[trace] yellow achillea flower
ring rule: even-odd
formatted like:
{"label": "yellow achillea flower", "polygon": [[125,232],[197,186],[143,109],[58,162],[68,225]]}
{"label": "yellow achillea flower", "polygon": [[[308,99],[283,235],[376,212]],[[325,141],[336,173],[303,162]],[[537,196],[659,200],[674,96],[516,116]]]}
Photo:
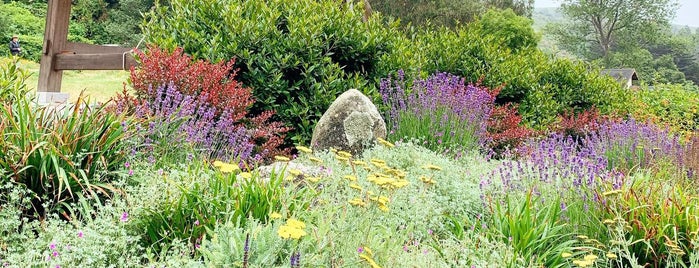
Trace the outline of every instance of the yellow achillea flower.
{"label": "yellow achillea flower", "polygon": [[297,177],[303,174],[303,172],[301,170],[297,169],[292,169],[288,171],[290,174],[296,177]]}
{"label": "yellow achillea flower", "polygon": [[337,154],[338,156],[346,158],[351,158],[352,156],[352,154],[348,152],[344,151],[338,151]]}
{"label": "yellow achillea flower", "polygon": [[585,260],[574,260],[573,263],[574,264],[578,266],[578,267],[582,267],[582,268],[590,266],[594,263],[593,262]]}
{"label": "yellow achillea flower", "polygon": [[281,214],[277,212],[274,212],[270,214],[270,218],[275,219],[279,219],[283,216]]}
{"label": "yellow achillea flower", "polygon": [[608,252],[606,255],[607,258],[611,260],[615,260],[617,259],[617,255],[611,252]]}
{"label": "yellow achillea flower", "polygon": [[405,186],[409,185],[410,182],[407,180],[401,179],[403,180],[396,180],[390,183],[393,187],[397,188],[401,188]]}
{"label": "yellow achillea flower", "polygon": [[428,165],[423,166],[423,168],[431,170],[440,171],[442,170],[442,168],[438,166],[432,164],[428,164]]}
{"label": "yellow achillea flower", "polygon": [[296,228],[303,229],[306,227],[305,223],[302,222],[293,218],[291,218],[287,220],[286,225]]}
{"label": "yellow achillea flower", "polygon": [[621,194],[622,192],[622,190],[614,190],[612,191],[608,191],[603,193],[603,196],[608,196],[612,195]]}
{"label": "yellow achillea flower", "polygon": [[311,182],[316,183],[319,181],[320,181],[320,177],[306,177],[305,179]]}
{"label": "yellow achillea flower", "polygon": [[385,161],[380,159],[372,158],[371,160],[370,158],[370,163],[374,164],[375,166],[380,167],[386,165],[386,162]]}
{"label": "yellow achillea flower", "polygon": [[248,172],[243,172],[239,174],[242,178],[249,179],[253,178],[252,177],[252,174]]}
{"label": "yellow achillea flower", "polygon": [[381,196],[377,197],[371,197],[370,200],[374,201],[380,204],[381,205],[385,205],[391,200],[388,197],[384,196]]}
{"label": "yellow achillea flower", "polygon": [[[225,163],[220,163],[218,166],[219,170],[223,173],[231,173],[240,170],[240,168],[236,165]],[[215,163],[214,165],[216,165]]]}
{"label": "yellow achillea flower", "polygon": [[342,178],[355,182],[353,181],[357,181],[357,180],[356,176],[352,175],[346,175]]}
{"label": "yellow achillea flower", "polygon": [[289,238],[294,239],[298,239],[308,234],[304,231],[305,227],[305,223],[292,218],[288,219],[285,225],[280,226],[278,230],[278,235],[282,238],[288,239]]}
{"label": "yellow achillea flower", "polygon": [[597,255],[593,254],[589,254],[584,257],[584,260],[594,262],[598,257]]}
{"label": "yellow achillea flower", "polygon": [[323,160],[319,158],[315,157],[309,157],[309,159],[312,163],[313,162],[320,164],[323,164]]}
{"label": "yellow achillea flower", "polygon": [[338,161],[342,162],[346,162],[349,161],[349,158],[345,157],[343,157],[338,155],[335,157]]}
{"label": "yellow achillea flower", "polygon": [[274,157],[275,160],[283,162],[287,162],[291,160],[287,157],[279,155],[278,155]]}
{"label": "yellow achillea flower", "polygon": [[386,212],[390,211],[389,210],[389,208],[385,205],[381,204],[380,203],[378,207],[381,211]]}
{"label": "yellow achillea flower", "polygon": [[313,153],[311,152],[313,151],[309,148],[304,146],[299,146],[301,145],[297,146],[296,145],[296,149],[301,152],[309,154]]}
{"label": "yellow achillea flower", "polygon": [[359,166],[364,166],[368,165],[363,161],[359,160],[356,160],[352,161],[352,164]]}
{"label": "yellow achillea flower", "polygon": [[423,182],[427,184],[434,184],[437,182],[431,178],[425,176],[421,176],[420,179]]}
{"label": "yellow achillea flower", "polygon": [[278,235],[282,238],[289,239],[289,238],[294,239],[298,239],[308,234],[302,229],[294,228],[290,226],[286,225],[283,225],[279,227],[278,231]]}
{"label": "yellow achillea flower", "polygon": [[367,262],[367,264],[369,264],[371,268],[381,268],[373,259],[370,255],[366,254],[360,254],[359,257]]}
{"label": "yellow achillea flower", "polygon": [[566,258],[568,258],[572,256],[572,254],[568,252],[563,252],[561,255],[561,257]]}
{"label": "yellow achillea flower", "polygon": [[351,205],[364,207],[366,204],[362,199],[358,198],[355,198],[348,201]]}
{"label": "yellow achillea flower", "polygon": [[221,161],[217,160],[213,162],[213,166],[219,168],[217,167],[221,167],[224,163]]}
{"label": "yellow achillea flower", "polygon": [[584,235],[577,235],[579,236],[575,236],[579,239],[588,239],[590,238]]}
{"label": "yellow achillea flower", "polygon": [[354,189],[361,191],[364,189],[359,185],[355,183],[351,183],[349,186]]}
{"label": "yellow achillea flower", "polygon": [[377,139],[378,143],[384,146],[389,148],[393,148],[395,145],[382,138],[378,137]]}

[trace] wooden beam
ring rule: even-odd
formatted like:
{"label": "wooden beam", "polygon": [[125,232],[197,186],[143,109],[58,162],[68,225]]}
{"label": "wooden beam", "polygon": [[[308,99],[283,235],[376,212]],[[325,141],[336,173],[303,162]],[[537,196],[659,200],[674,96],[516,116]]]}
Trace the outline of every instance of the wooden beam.
{"label": "wooden beam", "polygon": [[54,69],[55,60],[54,55],[62,51],[66,45],[70,16],[71,0],[48,0],[48,7],[45,28],[43,51],[40,64],[40,70],[37,91],[42,92],[60,92],[62,79],[62,71]]}
{"label": "wooden beam", "polygon": [[131,48],[122,47],[118,46],[107,46],[88,44],[83,43],[67,42],[64,48],[61,52],[63,53],[86,54],[115,54],[119,53],[120,54],[131,50]]}
{"label": "wooden beam", "polygon": [[54,69],[59,70],[129,70],[132,66],[136,66],[137,63],[133,56],[129,53],[124,54],[122,53],[114,54],[116,53],[106,54],[82,54],[63,53],[55,55],[55,62]]}

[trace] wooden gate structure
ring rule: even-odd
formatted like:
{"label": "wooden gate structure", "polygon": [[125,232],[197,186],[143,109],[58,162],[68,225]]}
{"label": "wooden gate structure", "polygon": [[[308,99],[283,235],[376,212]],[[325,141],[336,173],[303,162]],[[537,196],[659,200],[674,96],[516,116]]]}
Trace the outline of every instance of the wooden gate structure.
{"label": "wooden gate structure", "polygon": [[61,92],[62,74],[63,70],[128,70],[137,63],[131,54],[132,49],[118,46],[104,46],[71,42],[67,41],[71,8],[71,0],[49,0],[46,20],[37,91],[37,95],[40,103],[62,103],[68,100],[68,95]]}

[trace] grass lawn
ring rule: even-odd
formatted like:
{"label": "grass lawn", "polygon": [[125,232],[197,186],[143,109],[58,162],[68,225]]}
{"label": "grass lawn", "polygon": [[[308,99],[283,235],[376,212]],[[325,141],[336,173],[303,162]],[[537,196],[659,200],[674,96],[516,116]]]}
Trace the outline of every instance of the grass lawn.
{"label": "grass lawn", "polygon": [[[129,71],[64,71],[61,91],[70,95],[70,101],[75,101],[79,95],[81,91],[85,90],[85,94],[90,96],[93,101],[103,102],[108,100],[123,89],[123,85],[126,81],[129,75]],[[20,67],[26,70],[30,73],[30,77],[26,82],[28,88],[36,90],[38,84],[39,70],[39,63],[24,60],[20,60]],[[11,59],[1,56],[0,64],[4,64]]]}

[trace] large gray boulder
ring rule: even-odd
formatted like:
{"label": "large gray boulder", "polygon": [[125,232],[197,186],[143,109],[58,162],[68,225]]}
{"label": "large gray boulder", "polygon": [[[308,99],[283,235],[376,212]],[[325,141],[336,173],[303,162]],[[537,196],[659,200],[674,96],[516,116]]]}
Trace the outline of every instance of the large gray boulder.
{"label": "large gray boulder", "polygon": [[374,144],[377,137],[382,138],[386,138],[386,126],[382,117],[375,106],[369,98],[356,89],[350,89],[342,94],[334,101],[323,115],[315,127],[312,136],[311,147],[316,150],[325,150],[331,148],[347,151],[353,154],[359,154],[366,148]]}

